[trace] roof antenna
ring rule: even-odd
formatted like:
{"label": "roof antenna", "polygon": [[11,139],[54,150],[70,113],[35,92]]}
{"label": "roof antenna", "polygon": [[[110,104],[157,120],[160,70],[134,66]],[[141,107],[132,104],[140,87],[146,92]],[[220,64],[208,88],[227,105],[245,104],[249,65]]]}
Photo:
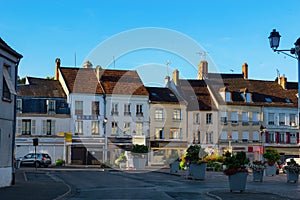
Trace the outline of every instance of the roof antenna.
{"label": "roof antenna", "polygon": [[74,58],[75,62],[75,68],[76,66],[76,50],[75,52]]}
{"label": "roof antenna", "polygon": [[115,56],[113,56],[113,60],[114,68],[115,70]]}
{"label": "roof antenna", "polygon": [[166,64],[167,66],[167,76],[169,76],[169,66],[171,63],[168,59]]}

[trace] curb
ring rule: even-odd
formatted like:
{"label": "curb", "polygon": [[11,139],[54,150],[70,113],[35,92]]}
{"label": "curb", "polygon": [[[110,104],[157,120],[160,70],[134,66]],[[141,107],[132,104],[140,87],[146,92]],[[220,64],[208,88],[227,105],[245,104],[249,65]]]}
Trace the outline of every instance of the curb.
{"label": "curb", "polygon": [[206,192],[206,195],[210,197],[214,198],[218,200],[222,200],[222,198],[216,195],[209,193],[211,192]]}

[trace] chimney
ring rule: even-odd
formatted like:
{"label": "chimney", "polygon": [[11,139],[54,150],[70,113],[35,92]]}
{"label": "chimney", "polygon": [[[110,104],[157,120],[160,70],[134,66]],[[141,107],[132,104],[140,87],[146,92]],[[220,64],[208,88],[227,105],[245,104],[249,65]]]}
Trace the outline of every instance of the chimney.
{"label": "chimney", "polygon": [[92,68],[93,66],[91,62],[90,61],[86,61],[85,63],[84,61],[83,68]]}
{"label": "chimney", "polygon": [[101,66],[99,65],[97,65],[96,70],[96,76],[98,81],[100,81],[102,74],[103,70]]}
{"label": "chimney", "polygon": [[248,79],[248,65],[245,61],[244,64],[242,66],[242,71],[244,78],[244,79]]}
{"label": "chimney", "polygon": [[58,80],[59,78],[59,74],[60,62],[60,58],[56,58],[55,61],[56,64],[55,69],[55,80]]}
{"label": "chimney", "polygon": [[173,77],[172,78],[175,85],[177,86],[179,82],[179,72],[177,69],[173,71]]}
{"label": "chimney", "polygon": [[165,79],[165,87],[168,88],[169,88],[170,80],[170,76],[166,76]]}
{"label": "chimney", "polygon": [[208,62],[206,61],[201,61],[198,66],[198,74],[197,78],[198,80],[202,80],[206,79],[206,77],[208,73]]}
{"label": "chimney", "polygon": [[280,77],[280,85],[281,85],[283,89],[287,89],[287,79],[284,75]]}

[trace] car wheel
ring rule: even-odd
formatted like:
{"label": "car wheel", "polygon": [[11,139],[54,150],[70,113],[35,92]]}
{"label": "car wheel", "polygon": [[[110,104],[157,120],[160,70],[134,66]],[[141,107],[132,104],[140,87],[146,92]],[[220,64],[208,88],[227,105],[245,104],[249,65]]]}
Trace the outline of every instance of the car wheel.
{"label": "car wheel", "polygon": [[34,164],[36,168],[39,168],[40,167],[40,163],[39,162],[35,162],[35,164]]}

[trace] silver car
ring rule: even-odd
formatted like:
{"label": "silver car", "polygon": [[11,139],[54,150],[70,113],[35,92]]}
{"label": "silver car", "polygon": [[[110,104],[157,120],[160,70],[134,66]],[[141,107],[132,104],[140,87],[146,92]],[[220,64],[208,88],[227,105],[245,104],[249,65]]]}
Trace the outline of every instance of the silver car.
{"label": "silver car", "polygon": [[47,167],[52,164],[51,158],[48,154],[44,153],[30,153],[26,155],[25,156],[18,159],[20,163],[20,165],[30,165],[38,168],[39,167],[44,166],[42,167]]}

